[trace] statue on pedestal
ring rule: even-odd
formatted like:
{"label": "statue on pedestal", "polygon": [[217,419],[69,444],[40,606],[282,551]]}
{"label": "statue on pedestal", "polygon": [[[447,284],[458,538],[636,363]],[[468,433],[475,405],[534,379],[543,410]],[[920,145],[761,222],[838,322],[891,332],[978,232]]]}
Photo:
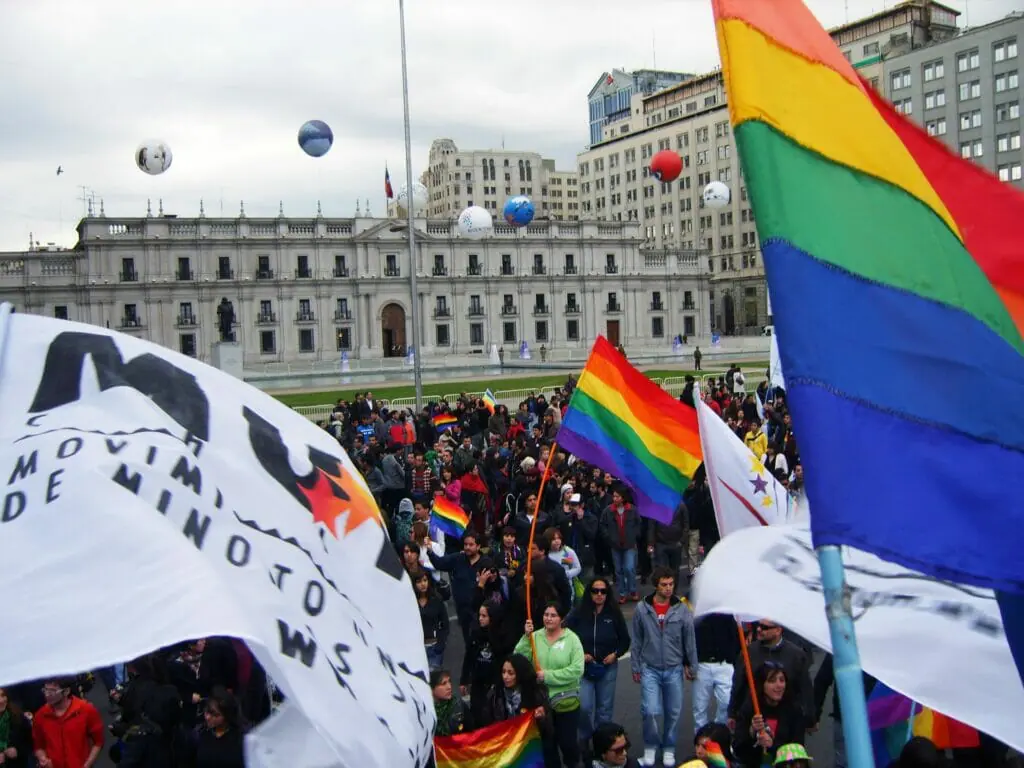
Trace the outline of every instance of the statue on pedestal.
{"label": "statue on pedestal", "polygon": [[235,322],[235,315],[232,303],[224,296],[217,308],[217,313],[220,342],[235,342],[235,334],[233,330],[233,326]]}

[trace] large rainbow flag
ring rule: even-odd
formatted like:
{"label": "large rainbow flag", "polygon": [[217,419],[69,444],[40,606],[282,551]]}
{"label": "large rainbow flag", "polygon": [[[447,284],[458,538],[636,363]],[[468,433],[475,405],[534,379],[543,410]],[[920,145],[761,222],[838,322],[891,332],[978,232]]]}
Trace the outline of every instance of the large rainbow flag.
{"label": "large rainbow flag", "polygon": [[977,730],[933,710],[923,707],[879,682],[873,688],[867,704],[870,730],[876,766],[885,766],[897,758],[911,736],[921,736],[929,739],[940,749],[977,747],[981,741]]}
{"label": "large rainbow flag", "polygon": [[[1021,555],[1024,502],[1015,482],[1024,475],[1024,195],[928,136],[861,79],[801,0],[712,0],[734,134],[759,229],[795,430],[805,466],[815,545],[850,545],[942,579],[1024,594],[1024,559]],[[871,504],[849,489],[851,456],[871,483]]]}
{"label": "large rainbow flag", "polygon": [[447,737],[434,737],[436,767],[441,768],[544,768],[544,763],[541,738],[532,713],[527,713],[516,718],[496,723],[474,731]]}
{"label": "large rainbow flag", "polygon": [[577,383],[557,436],[558,444],[579,458],[612,474],[632,488],[639,514],[669,523],[693,475],[703,460],[696,411],[684,405],[639,372],[603,337],[599,335]]}

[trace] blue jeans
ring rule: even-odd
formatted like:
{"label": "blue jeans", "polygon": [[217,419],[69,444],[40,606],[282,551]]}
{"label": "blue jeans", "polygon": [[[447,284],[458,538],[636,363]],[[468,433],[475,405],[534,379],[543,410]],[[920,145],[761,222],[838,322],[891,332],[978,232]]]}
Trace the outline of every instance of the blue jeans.
{"label": "blue jeans", "polygon": [[636,574],[637,556],[637,549],[620,550],[613,548],[611,551],[619,595],[626,596],[637,592]]}
{"label": "blue jeans", "polygon": [[[641,710],[645,748],[675,749],[678,725],[683,702],[683,671],[681,665],[662,670],[643,666],[641,678]],[[659,735],[657,719],[663,715],[663,728]]]}
{"label": "blue jeans", "polygon": [[444,660],[445,646],[438,643],[431,645],[426,645],[425,648],[429,669],[432,671],[441,668]]}
{"label": "blue jeans", "polygon": [[616,686],[618,662],[608,666],[603,676],[598,680],[594,681],[588,680],[585,676],[581,681],[581,713],[579,733],[579,741],[589,741],[596,726],[600,724],[612,721]]}

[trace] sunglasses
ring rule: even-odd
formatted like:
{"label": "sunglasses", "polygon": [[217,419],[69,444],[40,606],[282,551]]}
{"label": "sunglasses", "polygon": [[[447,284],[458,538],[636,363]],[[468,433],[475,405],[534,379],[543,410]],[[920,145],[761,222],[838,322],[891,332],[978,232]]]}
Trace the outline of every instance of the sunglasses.
{"label": "sunglasses", "polygon": [[591,588],[590,593],[594,595],[607,594],[608,590],[605,588]]}
{"label": "sunglasses", "polygon": [[627,739],[622,746],[609,748],[608,752],[613,754],[620,755],[626,753],[631,746],[630,742]]}
{"label": "sunglasses", "polygon": [[780,627],[760,624],[756,627],[756,631],[763,632],[771,631],[779,628]]}

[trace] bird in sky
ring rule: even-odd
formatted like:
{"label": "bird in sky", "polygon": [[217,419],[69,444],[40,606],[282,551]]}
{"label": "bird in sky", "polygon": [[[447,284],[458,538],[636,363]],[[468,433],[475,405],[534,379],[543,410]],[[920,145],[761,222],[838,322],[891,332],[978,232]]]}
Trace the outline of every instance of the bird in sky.
{"label": "bird in sky", "polygon": [[64,173],[62,166],[58,166],[56,173],[57,177],[58,176]]}

